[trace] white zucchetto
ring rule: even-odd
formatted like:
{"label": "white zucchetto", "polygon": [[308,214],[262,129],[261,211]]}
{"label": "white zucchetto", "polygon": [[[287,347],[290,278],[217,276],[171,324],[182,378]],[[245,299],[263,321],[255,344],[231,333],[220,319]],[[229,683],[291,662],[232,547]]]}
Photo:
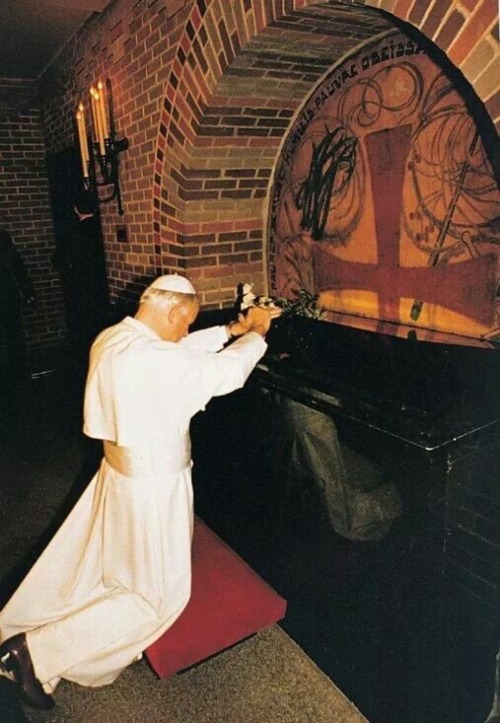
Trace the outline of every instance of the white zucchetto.
{"label": "white zucchetto", "polygon": [[154,288],[166,291],[189,294],[196,294],[196,291],[188,279],[177,274],[172,274],[168,275],[164,275],[159,277],[150,284],[149,288]]}

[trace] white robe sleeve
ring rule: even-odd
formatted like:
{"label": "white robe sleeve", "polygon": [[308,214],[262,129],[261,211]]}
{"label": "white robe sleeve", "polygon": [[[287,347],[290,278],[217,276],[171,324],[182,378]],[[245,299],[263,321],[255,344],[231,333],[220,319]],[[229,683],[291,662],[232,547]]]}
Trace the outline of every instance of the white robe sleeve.
{"label": "white robe sleeve", "polygon": [[184,348],[195,349],[216,352],[223,348],[224,344],[228,342],[226,327],[222,326],[216,326],[192,332],[178,343]]}
{"label": "white robe sleeve", "polygon": [[257,363],[267,350],[267,345],[262,336],[255,332],[250,332],[235,340],[232,344],[218,353],[200,353],[200,357],[187,367],[184,382],[185,388],[191,390],[191,394],[187,395],[187,401],[189,405],[189,416],[193,416],[196,412],[203,410],[210,399],[214,396],[222,396],[242,387]]}
{"label": "white robe sleeve", "polygon": [[[164,435],[165,439],[186,432],[191,416],[204,409],[211,397],[228,393],[242,386],[267,347],[262,337],[254,332],[249,332],[221,351],[217,351],[225,335],[224,327],[206,330],[196,335],[195,340],[203,342],[201,349],[178,343],[162,341],[149,332],[136,320],[128,319],[101,335],[93,346],[85,398],[85,415],[84,432],[89,436],[116,442],[119,446],[134,446],[153,436]],[[207,345],[216,350],[206,350]]]}

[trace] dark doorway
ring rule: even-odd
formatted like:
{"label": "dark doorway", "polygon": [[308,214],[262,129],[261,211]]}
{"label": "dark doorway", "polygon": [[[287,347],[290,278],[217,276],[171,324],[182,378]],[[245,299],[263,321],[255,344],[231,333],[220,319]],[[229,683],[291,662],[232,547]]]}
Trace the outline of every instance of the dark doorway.
{"label": "dark doorway", "polygon": [[55,244],[54,265],[60,276],[65,303],[67,339],[74,361],[81,361],[85,366],[90,345],[98,332],[107,324],[109,301],[100,215],[97,203],[93,213],[82,220],[75,210],[81,196],[82,187],[81,163],[76,148],[70,147],[48,156],[46,160],[54,224]]}

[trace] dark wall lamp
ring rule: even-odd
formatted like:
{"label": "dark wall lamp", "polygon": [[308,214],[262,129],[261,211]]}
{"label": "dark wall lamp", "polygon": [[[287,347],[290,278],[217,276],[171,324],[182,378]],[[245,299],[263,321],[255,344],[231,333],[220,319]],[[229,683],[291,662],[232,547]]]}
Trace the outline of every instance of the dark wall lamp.
{"label": "dark wall lamp", "polygon": [[[119,154],[129,147],[129,140],[125,137],[117,141],[115,128],[111,87],[110,81],[106,80],[105,86],[100,80],[90,88],[90,106],[92,122],[92,133],[88,135],[85,116],[85,108],[83,102],[79,102],[75,116],[82,167],[84,187],[94,193],[98,203],[106,203],[116,199],[120,216],[124,214],[122,205],[119,181]],[[99,195],[100,187],[112,187],[106,194]]]}

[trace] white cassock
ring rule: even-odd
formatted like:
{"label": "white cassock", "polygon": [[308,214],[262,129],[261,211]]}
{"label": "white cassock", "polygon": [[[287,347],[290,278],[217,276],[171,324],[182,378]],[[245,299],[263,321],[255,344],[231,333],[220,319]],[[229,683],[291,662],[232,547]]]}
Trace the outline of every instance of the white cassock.
{"label": "white cassock", "polygon": [[108,685],[176,620],[189,600],[191,581],[191,542],[193,519],[189,425],[192,415],[203,409],[212,396],[226,394],[242,386],[267,347],[263,338],[252,331],[218,353],[226,341],[225,327],[216,327],[191,334],[179,343],[162,341],[141,322],[130,317],[100,334],[92,347],[85,397],[85,434],[104,440],[104,456],[99,470],[51,542],[0,614],[1,640],[25,631],[36,674],[47,692],[52,692],[61,678],[87,686]]}

